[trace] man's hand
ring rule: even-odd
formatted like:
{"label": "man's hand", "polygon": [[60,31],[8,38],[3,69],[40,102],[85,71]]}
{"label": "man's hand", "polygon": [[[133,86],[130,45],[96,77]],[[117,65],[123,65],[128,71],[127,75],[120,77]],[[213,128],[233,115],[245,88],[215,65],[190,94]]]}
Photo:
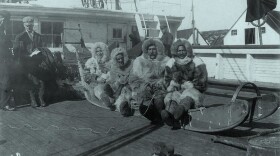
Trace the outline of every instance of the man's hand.
{"label": "man's hand", "polygon": [[128,77],[130,76],[126,75],[118,75],[119,78],[118,81],[120,84],[126,84],[128,81]]}
{"label": "man's hand", "polygon": [[105,81],[107,80],[101,77],[98,77],[97,80],[97,82],[103,83],[107,82]]}

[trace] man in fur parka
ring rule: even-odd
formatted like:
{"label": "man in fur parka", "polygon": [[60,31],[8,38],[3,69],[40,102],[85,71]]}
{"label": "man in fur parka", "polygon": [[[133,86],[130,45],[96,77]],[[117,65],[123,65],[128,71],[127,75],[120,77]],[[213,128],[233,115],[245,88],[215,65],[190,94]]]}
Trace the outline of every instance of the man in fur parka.
{"label": "man in fur parka", "polygon": [[107,97],[104,92],[105,83],[108,81],[110,73],[109,74],[110,66],[110,56],[108,47],[105,43],[101,42],[95,42],[90,48],[91,54],[92,52],[92,57],[86,61],[85,66],[85,71],[84,75],[86,80],[89,84],[87,87],[88,92],[89,90],[90,96],[94,96],[98,98],[99,100],[103,101],[103,107],[108,108],[111,110],[115,110],[115,108],[112,103],[114,102],[107,102]]}
{"label": "man in fur parka", "polygon": [[203,61],[199,58],[193,55],[193,50],[191,44],[187,40],[183,39],[179,39],[173,43],[171,49],[172,58],[168,62],[166,66],[165,73],[165,80],[169,85],[167,89],[168,93],[164,99],[165,105],[165,110],[161,111],[161,116],[166,124],[173,127],[180,126],[178,121],[182,119],[189,109],[197,107],[201,107],[203,102],[203,93],[207,88],[207,73],[206,66]]}
{"label": "man in fur parka", "polygon": [[139,110],[142,115],[156,124],[158,123],[162,123],[160,113],[164,108],[164,96],[166,85],[164,78],[165,65],[170,58],[164,54],[164,47],[161,41],[157,39],[148,39],[143,42],[142,49],[142,55],[136,58],[133,63],[132,74],[130,80],[130,85],[132,89],[132,105],[134,104],[139,107]]}
{"label": "man in fur parka", "polygon": [[104,90],[106,95],[103,95],[103,100],[108,100],[104,102],[110,102],[109,99],[111,98],[115,100],[114,104],[116,108],[116,110],[120,112],[125,117],[133,115],[134,111],[133,110],[130,106],[131,91],[128,83],[131,71],[133,64],[132,60],[129,59],[127,53],[125,49],[121,47],[120,47],[113,49],[111,55],[111,65],[109,78],[105,85]]}

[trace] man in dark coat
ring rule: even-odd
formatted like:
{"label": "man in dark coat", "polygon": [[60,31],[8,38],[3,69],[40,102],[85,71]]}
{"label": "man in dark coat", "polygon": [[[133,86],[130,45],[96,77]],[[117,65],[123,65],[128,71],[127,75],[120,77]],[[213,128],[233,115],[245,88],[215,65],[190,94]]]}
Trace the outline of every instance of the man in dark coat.
{"label": "man in dark coat", "polygon": [[11,74],[12,68],[11,70],[12,62],[12,53],[10,49],[8,49],[12,47],[12,43],[7,36],[6,31],[9,23],[10,17],[10,16],[9,12],[5,11],[0,11],[0,109],[11,111],[15,109],[16,108],[11,107]]}
{"label": "man in dark coat", "polygon": [[[18,71],[20,76],[19,80],[17,81],[19,85],[25,84],[24,85],[25,89],[29,90],[30,97],[31,101],[31,105],[32,107],[36,107],[38,106],[34,95],[36,90],[39,88],[39,98],[41,105],[41,106],[45,106],[42,95],[44,91],[43,82],[34,76],[33,72],[35,67],[36,62],[36,58],[30,56],[35,49],[41,47],[42,47],[42,36],[34,31],[33,29],[34,25],[34,18],[29,16],[23,18],[23,24],[25,28],[25,31],[17,35],[15,39],[15,43],[14,48],[13,47],[16,62],[20,65],[18,66],[21,67]],[[40,60],[40,58],[37,59]]]}
{"label": "man in dark coat", "polygon": [[168,29],[167,25],[163,24],[161,24],[160,28],[162,32],[163,35],[162,36],[160,40],[161,40],[164,46],[165,50],[165,55],[169,57],[171,57],[171,46],[173,42],[174,38],[172,34],[168,31]]}

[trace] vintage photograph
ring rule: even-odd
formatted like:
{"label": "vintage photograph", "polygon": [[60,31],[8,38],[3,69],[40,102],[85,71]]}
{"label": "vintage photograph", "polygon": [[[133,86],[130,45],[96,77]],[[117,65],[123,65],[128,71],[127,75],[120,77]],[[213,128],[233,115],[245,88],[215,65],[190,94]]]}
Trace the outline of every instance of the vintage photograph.
{"label": "vintage photograph", "polygon": [[0,0],[0,156],[280,156],[280,0],[124,0]]}

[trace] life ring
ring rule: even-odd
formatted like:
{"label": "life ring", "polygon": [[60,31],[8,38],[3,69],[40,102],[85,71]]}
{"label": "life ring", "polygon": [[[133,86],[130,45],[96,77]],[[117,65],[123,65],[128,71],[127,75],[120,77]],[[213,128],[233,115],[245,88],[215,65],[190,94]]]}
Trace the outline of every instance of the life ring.
{"label": "life ring", "polygon": [[267,20],[267,16],[265,15],[266,16],[262,17],[263,22],[259,24],[254,23],[254,21],[251,22],[252,25],[256,27],[260,27],[264,25],[265,24]]}

